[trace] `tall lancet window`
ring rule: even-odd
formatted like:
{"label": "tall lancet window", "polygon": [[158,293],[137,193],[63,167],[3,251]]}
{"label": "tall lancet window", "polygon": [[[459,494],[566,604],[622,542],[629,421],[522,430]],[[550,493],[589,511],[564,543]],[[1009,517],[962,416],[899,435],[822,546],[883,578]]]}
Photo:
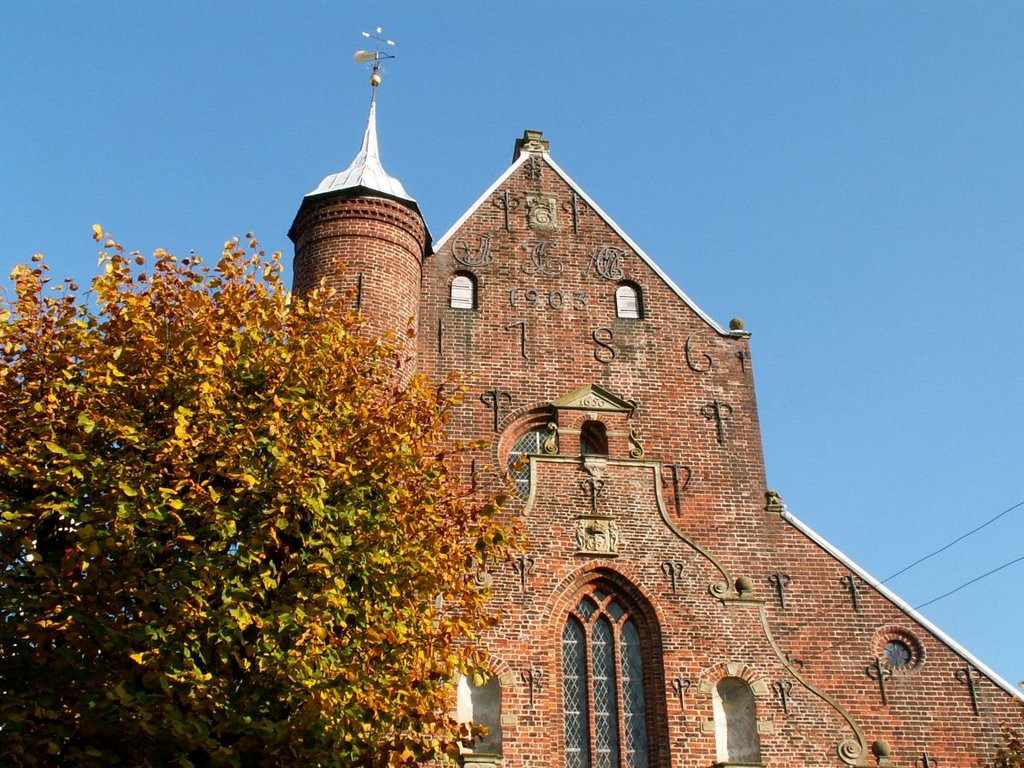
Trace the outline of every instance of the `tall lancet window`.
{"label": "tall lancet window", "polygon": [[643,678],[644,664],[640,628],[624,602],[599,582],[586,591],[566,620],[562,636],[563,709],[567,768],[647,768],[649,760],[648,720],[645,701]]}

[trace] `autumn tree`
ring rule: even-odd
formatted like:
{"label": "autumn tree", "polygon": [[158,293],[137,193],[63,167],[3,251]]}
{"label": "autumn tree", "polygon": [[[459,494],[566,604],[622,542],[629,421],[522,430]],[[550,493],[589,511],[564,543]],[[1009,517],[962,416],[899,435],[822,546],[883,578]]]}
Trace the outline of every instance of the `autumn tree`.
{"label": "autumn tree", "polygon": [[473,638],[490,622],[483,593],[466,576],[505,554],[506,534],[493,518],[496,504],[468,499],[458,480],[457,450],[446,444],[445,423],[459,389],[396,375],[402,342],[365,338],[357,317],[332,311],[330,297],[316,293],[296,302],[282,284],[279,258],[231,240],[215,266],[159,251],[150,259],[126,252],[99,229],[102,273],[83,296],[69,280],[53,286],[40,259],[12,273],[13,291],[0,310],[0,761],[15,766],[139,766],[406,765],[452,752],[455,736],[450,688],[453,672],[482,663]]}
{"label": "autumn tree", "polygon": [[[1024,768],[1024,703],[1018,701],[1018,711],[1021,719],[1015,724],[1003,724],[1003,741],[995,756],[994,767],[999,768]],[[1024,685],[1023,681],[1017,685]]]}

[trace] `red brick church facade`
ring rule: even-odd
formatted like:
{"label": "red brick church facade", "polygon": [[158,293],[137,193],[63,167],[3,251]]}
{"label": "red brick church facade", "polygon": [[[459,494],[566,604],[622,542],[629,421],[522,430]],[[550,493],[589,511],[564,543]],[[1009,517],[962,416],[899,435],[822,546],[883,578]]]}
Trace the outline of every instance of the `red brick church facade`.
{"label": "red brick church facade", "polygon": [[1003,723],[1017,717],[1014,690],[796,519],[766,485],[748,334],[737,321],[725,329],[700,310],[552,159],[542,134],[529,131],[516,143],[513,162],[446,234],[433,244],[416,204],[379,164],[373,107],[363,146],[350,169],[330,177],[304,199],[290,234],[296,244],[295,289],[301,292],[324,280],[344,289],[377,330],[403,333],[411,317],[416,327],[415,368],[441,380],[452,370],[472,375],[473,389],[451,423],[454,439],[489,439],[476,465],[508,469],[516,492],[506,511],[520,517],[529,541],[525,553],[478,578],[490,586],[504,622],[487,637],[494,677],[483,686],[459,681],[459,713],[489,728],[463,759],[481,766],[596,768],[607,766],[976,766],[992,758]]}

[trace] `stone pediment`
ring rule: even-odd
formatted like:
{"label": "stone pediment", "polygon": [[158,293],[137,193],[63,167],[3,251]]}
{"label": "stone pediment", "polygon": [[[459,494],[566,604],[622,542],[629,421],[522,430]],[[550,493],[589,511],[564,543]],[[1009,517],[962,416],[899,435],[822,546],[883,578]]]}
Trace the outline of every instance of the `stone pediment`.
{"label": "stone pediment", "polygon": [[611,392],[595,384],[591,384],[552,401],[552,406],[558,409],[597,411],[632,414],[635,408],[633,404],[624,400]]}

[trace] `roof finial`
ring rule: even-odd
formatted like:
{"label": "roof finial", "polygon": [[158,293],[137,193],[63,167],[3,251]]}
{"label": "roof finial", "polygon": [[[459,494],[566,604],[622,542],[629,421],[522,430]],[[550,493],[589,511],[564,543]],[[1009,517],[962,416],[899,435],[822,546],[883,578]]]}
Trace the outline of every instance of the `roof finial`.
{"label": "roof finial", "polygon": [[361,33],[363,37],[374,40],[376,45],[373,51],[365,50],[358,50],[354,55],[354,61],[361,63],[371,63],[371,72],[370,83],[373,89],[371,101],[375,100],[376,88],[381,82],[381,62],[386,59],[394,59],[394,55],[380,52],[382,45],[394,46],[395,42],[382,36],[382,27],[377,27],[374,34],[365,31]]}

